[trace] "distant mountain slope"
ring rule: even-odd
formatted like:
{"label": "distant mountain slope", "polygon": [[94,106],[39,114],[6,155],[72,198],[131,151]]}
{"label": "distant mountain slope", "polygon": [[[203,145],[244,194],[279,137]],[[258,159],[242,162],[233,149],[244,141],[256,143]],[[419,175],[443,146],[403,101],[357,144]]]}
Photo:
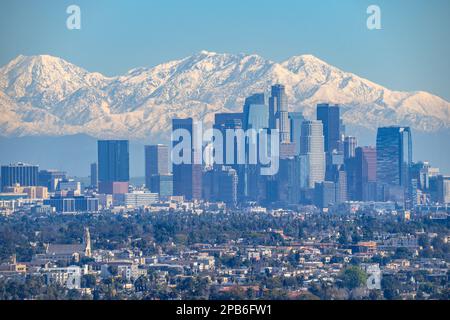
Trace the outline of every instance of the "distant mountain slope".
{"label": "distant mountain slope", "polygon": [[316,104],[322,102],[338,103],[342,105],[344,121],[348,124],[374,129],[378,126],[396,124],[408,125],[421,132],[432,132],[450,127],[450,103],[438,97],[425,92],[399,92],[390,90],[353,74],[342,71],[310,55],[295,56],[279,64],[256,55],[235,54],[220,54],[203,51],[184,59],[161,64],[152,68],[133,69],[124,75],[110,78],[97,73],[91,73],[59,58],[48,56],[19,56],[0,69],[0,136],[61,135],[86,134],[96,137],[111,137],[135,139],[152,138],[166,140],[172,117],[191,117],[212,121],[214,113],[241,110],[244,98],[252,93],[269,90],[271,84],[281,83],[286,86],[291,111],[303,111],[307,117],[313,117]]}

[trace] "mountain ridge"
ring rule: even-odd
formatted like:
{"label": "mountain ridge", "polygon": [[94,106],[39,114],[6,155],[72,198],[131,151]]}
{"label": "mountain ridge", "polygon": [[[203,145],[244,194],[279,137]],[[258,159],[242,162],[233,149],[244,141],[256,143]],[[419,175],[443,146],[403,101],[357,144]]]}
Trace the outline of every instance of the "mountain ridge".
{"label": "mountain ridge", "polygon": [[407,92],[393,91],[361,77],[341,70],[312,55],[294,56],[279,63],[264,58],[255,54],[226,54],[202,51],[191,56],[150,67],[133,68],[124,75],[107,77],[97,72],[90,72],[60,58],[47,55],[33,56],[18,56],[0,69],[0,135],[9,136],[55,135],[86,134],[100,138],[117,138],[142,139],[150,137],[158,139],[168,136],[171,118],[186,117],[202,118],[210,124],[216,112],[235,112],[242,109],[244,98],[256,92],[268,92],[271,84],[280,83],[285,84],[291,111],[301,111],[309,118],[314,117],[315,105],[322,102],[338,103],[342,105],[344,123],[351,125],[358,125],[372,130],[381,125],[408,125],[421,132],[432,132],[450,128],[450,103],[439,97],[423,91]]}

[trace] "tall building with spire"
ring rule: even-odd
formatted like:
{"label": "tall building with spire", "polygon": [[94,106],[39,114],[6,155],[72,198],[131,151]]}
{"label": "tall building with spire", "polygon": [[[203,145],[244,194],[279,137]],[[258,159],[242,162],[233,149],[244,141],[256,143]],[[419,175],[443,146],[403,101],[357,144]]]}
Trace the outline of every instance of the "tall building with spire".
{"label": "tall building with spire", "polygon": [[91,257],[92,254],[91,249],[91,241],[89,227],[85,227],[84,232],[83,244],[84,246],[84,255],[87,257]]}
{"label": "tall building with spire", "polygon": [[51,261],[64,261],[68,263],[74,262],[79,262],[82,257],[91,257],[92,255],[91,240],[89,228],[85,226],[84,230],[82,243],[72,244],[52,244],[50,243],[44,244],[45,252],[43,253],[35,254],[32,259],[34,263],[41,264]]}
{"label": "tall building with spire", "polygon": [[280,143],[290,143],[290,125],[289,118],[288,105],[287,98],[285,90],[285,85],[277,84],[271,87],[271,96],[269,99],[269,122],[270,128],[275,128],[279,129],[280,135]]}

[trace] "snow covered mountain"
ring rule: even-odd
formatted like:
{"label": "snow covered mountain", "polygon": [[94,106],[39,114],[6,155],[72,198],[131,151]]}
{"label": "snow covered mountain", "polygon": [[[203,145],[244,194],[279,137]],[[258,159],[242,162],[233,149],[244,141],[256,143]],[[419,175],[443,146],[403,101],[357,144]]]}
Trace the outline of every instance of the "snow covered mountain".
{"label": "snow covered mountain", "polygon": [[281,83],[286,86],[290,111],[302,111],[306,117],[314,117],[316,103],[324,102],[342,104],[344,122],[348,124],[373,129],[381,125],[402,124],[423,132],[433,132],[450,127],[450,103],[438,97],[425,92],[399,92],[390,90],[353,74],[342,71],[310,55],[295,56],[279,64],[256,55],[235,54],[221,54],[203,51],[184,59],[166,63],[150,68],[136,68],[122,76],[106,77],[98,73],[91,73],[59,58],[45,55],[39,56],[19,56],[0,69],[0,136],[67,135],[82,133],[101,138],[117,138],[140,139],[150,137],[167,140],[172,118],[190,116],[211,122],[215,113],[241,110],[245,97],[257,92],[267,92],[272,84]]}

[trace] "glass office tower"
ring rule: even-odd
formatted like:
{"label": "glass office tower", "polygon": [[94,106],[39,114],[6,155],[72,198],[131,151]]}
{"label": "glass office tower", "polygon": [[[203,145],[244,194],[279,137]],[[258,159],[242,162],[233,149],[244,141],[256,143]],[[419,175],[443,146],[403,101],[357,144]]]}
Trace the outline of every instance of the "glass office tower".
{"label": "glass office tower", "polygon": [[[187,200],[202,199],[202,174],[203,169],[202,164],[198,164],[198,161],[194,161],[197,157],[201,157],[201,150],[199,151],[194,148],[195,137],[194,136],[194,122],[192,118],[187,118],[183,119],[172,119],[172,130],[183,129],[187,130],[189,132],[191,141],[190,141],[192,150],[191,155],[190,163],[173,164],[173,193],[177,196],[184,196]],[[173,141],[173,146],[176,145],[182,141]]]}
{"label": "glass office tower", "polygon": [[325,152],[330,153],[334,151],[341,151],[341,132],[340,125],[341,127],[340,114],[340,107],[337,105],[321,104],[317,104],[317,120],[322,121],[323,125],[324,142]]}
{"label": "glass office tower", "polygon": [[34,165],[30,165],[22,163],[16,163],[18,164],[13,164],[1,166],[1,187],[3,188],[13,186],[17,184],[21,186],[38,186],[38,166]]}
{"label": "glass office tower", "polygon": [[383,127],[378,129],[377,136],[377,182],[381,184],[408,187],[409,183],[409,169],[412,163],[412,146],[411,131],[409,127]]}
{"label": "glass office tower", "polygon": [[152,176],[157,175],[169,175],[169,149],[167,145],[157,144],[159,145],[151,145],[145,146],[145,183],[147,188],[150,189],[151,181]]}
{"label": "glass office tower", "polygon": [[325,178],[325,161],[324,144],[323,127],[321,121],[303,121],[301,128],[301,144],[300,153],[302,170],[301,168],[301,188],[314,188],[316,182],[322,182]]}
{"label": "glass office tower", "polygon": [[378,129],[377,136],[377,187],[378,199],[382,201],[393,201],[400,205],[407,207],[411,206],[411,202],[414,190],[412,190],[410,183],[410,169],[412,162],[412,146],[411,131],[409,127],[394,127],[383,127]]}
{"label": "glass office tower", "polygon": [[298,155],[300,154],[301,132],[301,125],[302,123],[305,119],[302,113],[300,112],[289,112],[289,116],[291,133],[291,142],[295,144],[295,154]]}
{"label": "glass office tower", "polygon": [[120,194],[128,192],[129,172],[129,142],[126,140],[98,140],[98,168],[99,190],[100,193],[111,194]]}

